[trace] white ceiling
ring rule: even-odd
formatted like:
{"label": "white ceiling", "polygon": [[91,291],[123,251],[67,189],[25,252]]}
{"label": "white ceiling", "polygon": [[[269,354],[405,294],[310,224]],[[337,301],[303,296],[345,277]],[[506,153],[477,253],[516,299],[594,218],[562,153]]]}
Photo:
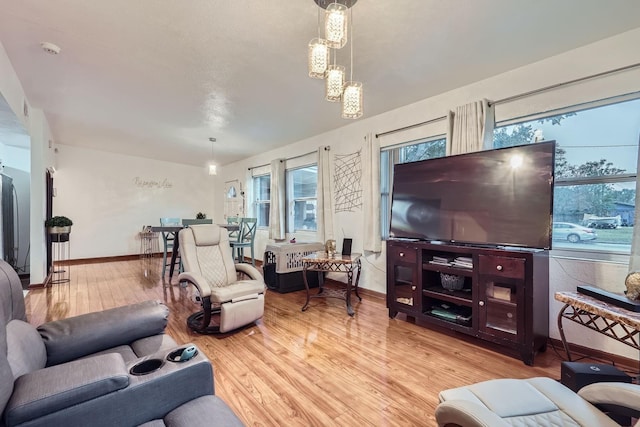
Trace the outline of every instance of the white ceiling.
{"label": "white ceiling", "polygon": [[[20,79],[32,107],[44,109],[56,142],[202,166],[211,158],[210,136],[216,137],[215,158],[222,165],[352,123],[340,118],[340,105],[323,101],[323,81],[307,78],[307,43],[317,35],[318,9],[313,0],[0,0],[0,39]],[[359,0],[353,8],[354,79],[364,82],[366,118],[640,26],[640,0]],[[57,56],[46,55],[39,46],[43,40],[57,44],[63,51]],[[348,51],[339,53],[340,62],[347,62]]]}

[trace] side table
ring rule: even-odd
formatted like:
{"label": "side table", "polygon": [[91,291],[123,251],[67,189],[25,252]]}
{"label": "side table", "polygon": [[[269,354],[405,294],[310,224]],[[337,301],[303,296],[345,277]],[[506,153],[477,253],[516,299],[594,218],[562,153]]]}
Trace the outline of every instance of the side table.
{"label": "side table", "polygon": [[52,277],[51,284],[58,284],[70,282],[70,266],[66,264],[70,257],[70,233],[54,233],[49,234],[52,245],[52,262],[51,269]]}
{"label": "side table", "polygon": [[[358,286],[361,268],[361,254],[356,253],[349,255],[337,255],[330,256],[325,252],[317,252],[302,258],[303,266],[303,274],[304,282],[307,294],[306,302],[302,308],[302,312],[307,309],[311,298],[337,298],[345,300],[349,316],[354,316],[355,312],[352,307],[351,302],[351,293],[353,289],[357,297],[362,300],[358,292]],[[317,294],[311,296],[307,276],[307,271],[326,272],[338,272],[347,274],[347,278],[346,289],[324,289],[324,283],[321,283]]]}
{"label": "side table", "polygon": [[568,361],[572,361],[562,324],[563,319],[570,320],[627,345],[640,351],[640,314],[605,302],[584,294],[576,292],[556,292],[554,296],[556,300],[565,304],[558,314],[558,326],[562,343],[567,356]]}

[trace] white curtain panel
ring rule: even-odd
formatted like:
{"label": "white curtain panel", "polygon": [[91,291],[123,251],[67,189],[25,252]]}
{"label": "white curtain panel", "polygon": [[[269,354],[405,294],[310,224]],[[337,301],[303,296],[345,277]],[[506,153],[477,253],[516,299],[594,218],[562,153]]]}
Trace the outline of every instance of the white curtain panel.
{"label": "white curtain panel", "polygon": [[380,218],[380,202],[381,198],[380,185],[380,144],[378,138],[373,137],[372,133],[368,133],[364,138],[364,147],[362,151],[363,175],[363,192],[364,234],[363,250],[376,253],[382,252],[382,244]]}
{"label": "white curtain panel", "polygon": [[333,193],[331,187],[331,169],[330,146],[321,146],[318,150],[317,199],[317,238],[323,243],[330,239],[334,239],[333,226]]}
{"label": "white curtain panel", "polygon": [[483,100],[470,103],[462,106],[456,107],[455,111],[449,111],[447,118],[447,134],[446,155],[452,155],[478,151],[492,148],[493,144],[493,132],[495,124],[494,106],[490,105],[488,100],[484,99]]}
{"label": "white curtain panel", "polygon": [[269,228],[269,238],[275,240],[284,240],[286,236],[285,227],[285,217],[286,211],[285,198],[286,194],[285,179],[285,164],[284,159],[276,159],[271,162],[271,174]]}
{"label": "white curtain panel", "polygon": [[[640,272],[640,227],[637,223],[640,218],[640,191],[636,190],[635,207],[635,218],[632,237],[631,254],[629,261],[629,272]],[[640,174],[638,174],[636,180],[636,188],[640,190]],[[640,150],[638,153],[637,168],[640,168]],[[640,137],[639,142],[640,144]]]}

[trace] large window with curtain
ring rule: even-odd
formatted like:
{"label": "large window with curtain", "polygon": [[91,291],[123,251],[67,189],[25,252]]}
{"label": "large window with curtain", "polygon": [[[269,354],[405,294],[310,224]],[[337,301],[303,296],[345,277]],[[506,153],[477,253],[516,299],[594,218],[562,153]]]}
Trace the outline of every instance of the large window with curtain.
{"label": "large window with curtain", "polygon": [[446,156],[446,140],[443,136],[439,136],[415,142],[386,148],[381,150],[380,173],[380,179],[381,201],[380,205],[381,215],[381,237],[386,240],[389,236],[389,230],[391,210],[391,198],[393,182],[393,166],[396,164],[408,163],[427,159]]}
{"label": "large window with curtain", "polygon": [[640,130],[640,99],[617,98],[554,112],[552,116],[529,117],[516,123],[506,122],[497,124],[494,133],[494,147],[498,148],[531,143],[537,140],[555,140],[557,145],[555,164],[555,182],[552,237],[554,249],[630,254],[633,229],[636,223],[635,204],[637,165]]}
{"label": "large window with curtain", "polygon": [[287,233],[293,233],[299,231],[317,231],[317,181],[318,169],[316,164],[296,168],[287,169],[286,174],[286,184],[287,190],[286,194],[287,214]]}
{"label": "large window with curtain", "polygon": [[269,226],[270,196],[270,187],[271,181],[269,173],[264,175],[254,176],[252,180],[253,180],[254,210],[254,214],[257,219],[257,226],[261,228],[265,228]]}

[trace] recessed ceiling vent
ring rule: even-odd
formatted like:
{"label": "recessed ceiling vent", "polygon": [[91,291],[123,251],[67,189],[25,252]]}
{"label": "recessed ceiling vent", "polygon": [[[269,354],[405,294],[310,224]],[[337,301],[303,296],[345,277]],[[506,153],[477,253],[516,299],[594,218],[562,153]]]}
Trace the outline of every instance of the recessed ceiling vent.
{"label": "recessed ceiling vent", "polygon": [[61,50],[60,47],[52,43],[48,42],[42,42],[40,45],[45,52],[52,55],[56,55],[60,53]]}

